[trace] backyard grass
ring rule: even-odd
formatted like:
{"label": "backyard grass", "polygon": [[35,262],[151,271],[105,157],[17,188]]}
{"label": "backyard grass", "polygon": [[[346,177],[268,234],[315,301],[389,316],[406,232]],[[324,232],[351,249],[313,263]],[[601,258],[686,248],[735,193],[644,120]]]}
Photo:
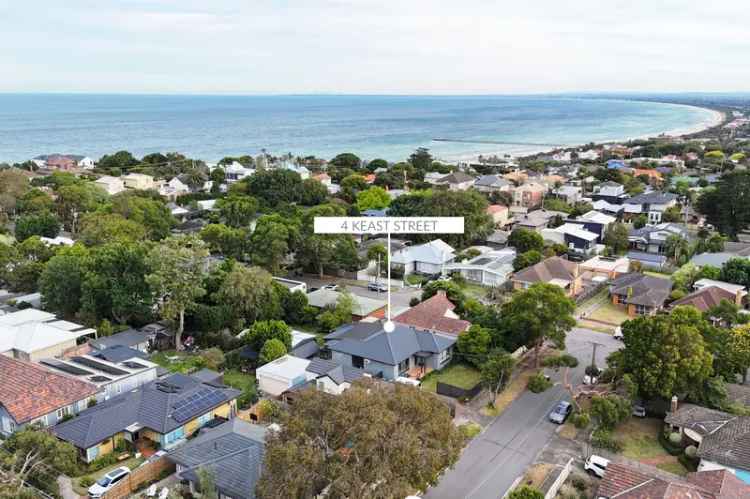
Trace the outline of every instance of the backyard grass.
{"label": "backyard grass", "polygon": [[459,428],[463,434],[468,438],[466,439],[471,439],[481,433],[482,428],[479,424],[472,422],[461,425]]}
{"label": "backyard grass", "polygon": [[174,350],[155,352],[149,360],[171,371],[186,374],[204,367],[204,361],[200,356]]}
{"label": "backyard grass", "polygon": [[591,319],[595,321],[599,321],[614,325],[619,325],[625,321],[630,319],[626,311],[623,307],[618,307],[607,300],[588,314],[587,314],[586,318]]}
{"label": "backyard grass", "polygon": [[116,468],[124,466],[128,467],[132,471],[145,461],[145,459],[141,457],[138,458],[132,457],[130,458],[116,463],[95,472],[89,473],[85,473],[78,477],[71,478],[73,488],[76,493],[84,497],[88,497],[87,487],[83,487],[80,482],[83,478],[89,476],[95,480],[97,480],[110,471]]}
{"label": "backyard grass", "polygon": [[465,364],[452,364],[447,367],[439,371],[434,371],[428,374],[422,381],[421,385],[422,389],[432,392],[436,392],[436,386],[438,381],[466,389],[470,389],[480,382],[481,376],[478,370]]}

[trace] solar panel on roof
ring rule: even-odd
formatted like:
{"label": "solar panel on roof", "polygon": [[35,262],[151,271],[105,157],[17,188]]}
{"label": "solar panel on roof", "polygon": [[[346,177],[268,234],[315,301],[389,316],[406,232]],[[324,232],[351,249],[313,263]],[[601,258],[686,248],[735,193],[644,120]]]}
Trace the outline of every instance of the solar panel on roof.
{"label": "solar panel on roof", "polygon": [[223,393],[217,390],[204,389],[176,403],[173,407],[173,411],[172,416],[177,422],[182,423],[204,413],[208,410],[225,401],[225,397]]}
{"label": "solar panel on roof", "polygon": [[43,364],[54,368],[67,373],[78,376],[81,375],[90,375],[94,373],[83,369],[54,359],[44,359],[39,362]]}
{"label": "solar panel on roof", "polygon": [[125,375],[129,374],[128,372],[123,370],[94,360],[86,357],[73,357],[72,360],[78,363],[94,369],[114,375]]}

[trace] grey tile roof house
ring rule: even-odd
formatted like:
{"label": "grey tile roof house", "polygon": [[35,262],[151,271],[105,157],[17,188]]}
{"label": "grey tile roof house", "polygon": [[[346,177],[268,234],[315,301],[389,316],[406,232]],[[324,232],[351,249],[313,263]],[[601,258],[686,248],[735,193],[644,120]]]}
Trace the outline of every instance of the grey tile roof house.
{"label": "grey tile roof house", "polygon": [[474,187],[478,190],[484,192],[489,192],[502,190],[504,189],[509,190],[513,185],[511,182],[503,178],[499,175],[481,175],[474,183]]}
{"label": "grey tile roof house", "polygon": [[150,439],[164,448],[169,448],[186,437],[190,433],[217,416],[230,418],[234,411],[234,400],[240,394],[238,390],[214,383],[205,383],[196,378],[180,374],[172,374],[115,397],[82,411],[77,417],[56,426],[53,431],[58,438],[71,443],[81,451],[88,463],[104,452],[100,447],[101,443],[122,438],[134,442],[142,438]]}
{"label": "grey tile roof house", "polygon": [[344,325],[325,337],[327,347],[331,352],[333,361],[344,366],[349,366],[363,370],[375,376],[382,375],[384,379],[391,380],[406,374],[413,368],[421,373],[444,367],[450,360],[456,337],[445,335],[400,324],[395,324],[394,332],[386,332],[383,327],[383,322],[362,322]]}
{"label": "grey tile roof house", "polygon": [[649,315],[664,307],[665,302],[671,293],[672,281],[668,279],[653,277],[639,273],[627,273],[613,280],[610,286],[610,294],[613,304],[626,305],[629,316],[642,315]]}
{"label": "grey tile roof house", "polygon": [[654,254],[664,254],[666,243],[670,236],[676,236],[684,239],[688,239],[688,232],[686,227],[682,225],[673,223],[662,223],[657,225],[645,226],[639,229],[634,229],[629,232],[628,238],[631,248],[636,250]]}
{"label": "grey tile roof house", "polygon": [[217,490],[222,498],[235,499],[255,499],[255,486],[262,475],[267,428],[235,418],[216,427],[202,430],[197,437],[168,453],[167,458],[176,464],[178,477],[190,481],[191,491],[195,491],[200,482],[198,470],[205,469],[213,475]]}

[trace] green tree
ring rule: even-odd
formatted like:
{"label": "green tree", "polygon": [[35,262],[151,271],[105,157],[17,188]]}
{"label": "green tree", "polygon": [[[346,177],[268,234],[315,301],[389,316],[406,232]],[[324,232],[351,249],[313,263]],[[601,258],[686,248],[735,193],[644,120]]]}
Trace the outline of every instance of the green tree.
{"label": "green tree", "polygon": [[271,340],[277,340],[284,348],[284,354],[292,347],[292,338],[291,329],[284,321],[278,320],[268,320],[266,321],[256,321],[242,337],[243,342],[247,345],[251,346],[254,350],[260,352],[264,345]]}
{"label": "green tree", "polygon": [[17,212],[23,214],[30,213],[49,212],[53,212],[55,208],[54,200],[44,191],[35,188],[27,192],[17,200]]}
{"label": "green tree", "polygon": [[750,368],[750,325],[744,325],[739,327],[732,329],[730,335],[730,351],[732,355],[734,363],[735,371],[742,376],[743,384],[747,382],[747,373]]}
{"label": "green tree", "polygon": [[538,490],[532,487],[526,485],[522,485],[522,486],[515,489],[508,494],[508,499],[544,499],[544,495]]}
{"label": "green tree", "polygon": [[465,361],[477,367],[482,366],[485,362],[490,349],[492,338],[489,330],[478,325],[472,325],[469,330],[459,335],[456,344],[457,351]]}
{"label": "green tree", "polygon": [[352,174],[342,179],[340,184],[341,188],[341,197],[350,203],[354,203],[360,193],[367,189],[368,185],[362,175],[356,174]]}
{"label": "green tree", "polygon": [[56,216],[49,212],[32,213],[21,216],[16,222],[15,229],[15,235],[17,240],[22,241],[32,236],[40,236],[52,238],[56,237],[59,233],[61,227],[59,221]]}
{"label": "green tree", "polygon": [[76,233],[78,230],[78,220],[83,214],[94,211],[104,205],[108,198],[107,193],[101,188],[92,182],[76,181],[75,183],[63,185],[57,189],[57,197],[56,204],[58,214],[63,223],[71,232]]}
{"label": "green tree", "polygon": [[518,254],[515,258],[513,262],[513,267],[514,271],[518,271],[536,264],[542,261],[544,257],[539,251],[535,250],[531,250],[526,252]]}
{"label": "green tree", "polygon": [[491,404],[493,404],[499,393],[507,383],[509,379],[516,362],[514,358],[509,353],[502,351],[494,351],[489,354],[486,360],[480,367],[482,381],[492,394]]}
{"label": "green tree", "polygon": [[409,163],[419,170],[429,171],[433,163],[433,159],[427,148],[419,147],[415,152],[410,155],[409,159]]}
{"label": "green tree", "polygon": [[750,260],[743,258],[732,258],[723,265],[721,273],[721,280],[731,283],[741,285],[746,287],[750,286]]}
{"label": "green tree", "polygon": [[721,234],[725,234],[733,239],[750,224],[750,171],[736,171],[722,175],[719,181],[714,187],[703,190],[696,207],[699,212],[705,215],[708,223],[714,226]]}
{"label": "green tree", "polygon": [[59,313],[68,318],[73,318],[81,306],[82,287],[89,258],[89,252],[85,246],[78,244],[73,246],[60,249],[56,255],[50,259],[40,277],[39,288],[42,294],[45,309]]}
{"label": "green tree", "polygon": [[367,168],[371,173],[378,169],[382,168],[384,169],[388,169],[389,165],[388,161],[381,158],[377,158],[372,160],[367,163]]}
{"label": "green tree", "polygon": [[560,348],[564,348],[566,333],[576,324],[572,314],[576,308],[574,302],[566,296],[564,290],[556,285],[544,283],[536,283],[527,289],[513,295],[511,300],[502,305],[503,327],[521,343],[535,350],[536,366],[540,365],[540,353],[542,345],[548,340],[553,342]]}
{"label": "green tree", "polygon": [[329,164],[335,167],[343,168],[347,168],[356,171],[360,169],[361,163],[361,159],[356,155],[352,153],[341,153],[336,156],[330,160]]}
{"label": "green tree", "polygon": [[238,260],[242,260],[245,254],[249,241],[247,230],[243,228],[235,228],[222,224],[208,224],[202,228],[199,234],[201,239],[206,242],[212,252],[219,253],[229,258],[233,258]]}
{"label": "green tree", "polygon": [[534,250],[541,252],[544,247],[544,241],[541,235],[537,232],[522,228],[516,228],[508,237],[508,245],[515,248],[519,254]]}
{"label": "green tree", "polygon": [[362,191],[357,194],[357,207],[360,212],[371,209],[382,209],[389,206],[391,199],[387,191],[381,187],[373,186],[366,190]]}
{"label": "green tree", "polygon": [[249,194],[259,200],[265,205],[271,207],[275,207],[283,203],[295,203],[300,201],[302,192],[302,180],[299,174],[290,170],[280,169],[258,171],[246,180]]}
{"label": "green tree", "polygon": [[28,177],[20,170],[11,169],[0,170],[0,214],[9,217],[15,214],[16,207],[19,201],[30,190]]}
{"label": "green tree", "polygon": [[231,195],[228,197],[217,200],[216,206],[222,219],[225,220],[227,225],[234,228],[245,227],[249,225],[252,219],[258,210],[258,202],[253,198],[249,196]]}
{"label": "green tree", "polygon": [[302,189],[300,199],[300,204],[304,206],[315,206],[324,203],[328,197],[328,190],[326,186],[316,179],[312,178],[307,178],[302,183]]}
{"label": "green tree", "polygon": [[345,216],[346,212],[340,205],[327,204],[314,207],[306,211],[302,218],[299,246],[296,252],[297,263],[302,267],[312,271],[316,271],[322,277],[326,268],[336,267],[337,257],[336,253],[338,244],[343,240],[351,240],[351,236],[344,234],[315,234],[314,229],[314,218],[322,216]]}
{"label": "green tree", "polygon": [[259,267],[247,267],[237,264],[227,275],[216,294],[217,302],[228,305],[237,316],[246,320],[250,323],[260,320],[276,319],[282,315],[281,303],[278,296],[275,292],[274,282],[270,273]]}
{"label": "green tree", "polygon": [[196,236],[186,236],[184,237],[170,237],[154,247],[149,254],[147,260],[150,273],[145,278],[155,295],[162,317],[177,322],[175,341],[177,350],[182,349],[182,335],[184,328],[184,322],[185,312],[196,306],[196,301],[205,294],[202,277],[205,270],[209,253],[204,242]]}
{"label": "green tree", "polygon": [[626,225],[618,222],[609,225],[605,231],[604,244],[615,254],[621,254],[627,251],[629,244],[628,237],[629,233]]}
{"label": "green tree", "polygon": [[287,352],[285,345],[279,339],[272,338],[265,342],[259,354],[259,364],[262,365],[273,361],[285,355]]}
{"label": "green tree", "polygon": [[168,236],[172,227],[176,224],[175,219],[158,194],[140,191],[125,191],[112,197],[112,212],[120,215],[144,227],[150,240],[158,241]]}
{"label": "green tree", "polygon": [[624,323],[622,327],[625,348],[621,350],[620,367],[623,373],[631,375],[638,388],[639,394],[648,399],[659,396],[669,399],[675,394],[700,392],[704,383],[712,374],[712,356],[699,329],[705,325],[699,311],[692,307],[678,307],[669,315],[661,315],[637,318]]}
{"label": "green tree", "polygon": [[324,332],[330,332],[342,325],[351,322],[354,308],[354,300],[350,293],[345,291],[340,293],[335,306],[327,309],[318,315],[316,319],[320,328]]}
{"label": "green tree", "polygon": [[125,324],[132,321],[144,322],[150,318],[154,300],[146,275],[150,272],[147,262],[148,248],[146,244],[130,242],[115,242],[92,249],[82,288],[82,314],[94,323],[103,318],[109,318],[120,324]]}
{"label": "green tree", "polygon": [[219,497],[214,474],[212,470],[206,467],[200,466],[197,471],[199,490],[203,499],[218,499]]}
{"label": "green tree", "polygon": [[295,220],[285,219],[281,214],[263,215],[258,219],[255,229],[251,237],[252,259],[254,263],[266,269],[273,274],[279,273],[287,256],[296,245],[299,238],[299,228]]}
{"label": "green tree", "polygon": [[431,281],[422,288],[421,300],[424,301],[430,298],[441,291],[445,293],[449,301],[451,301],[456,307],[457,311],[462,311],[467,298],[460,286],[454,282],[450,281]]}
{"label": "green tree", "polygon": [[628,418],[631,414],[631,401],[618,395],[612,394],[604,396],[594,395],[591,400],[590,414],[596,418],[602,428],[609,430],[613,430],[616,426]]}
{"label": "green tree", "polygon": [[382,244],[378,244],[373,245],[368,248],[366,257],[368,261],[373,262],[380,262],[380,269],[386,269],[389,264],[389,259],[388,261],[389,254],[387,248]]}
{"label": "green tree", "polygon": [[146,239],[147,235],[147,231],[145,227],[137,222],[127,219],[120,214],[100,212],[86,214],[81,218],[79,240],[88,246],[97,246],[114,242],[137,242]]}
{"label": "green tree", "polygon": [[635,229],[639,229],[645,227],[648,222],[648,218],[645,214],[641,214],[639,215],[633,219],[633,226]]}
{"label": "green tree", "polygon": [[111,173],[113,169],[118,172],[126,172],[131,168],[138,165],[139,162],[130,152],[122,150],[124,151],[119,151],[111,155],[104,155],[97,163],[97,169],[110,172]]}
{"label": "green tree", "polygon": [[338,396],[332,397],[321,391],[304,389],[295,399],[294,410],[281,415],[281,431],[267,438],[263,473],[256,490],[259,499],[305,498],[313,497],[325,488],[327,497],[372,499],[390,497],[405,497],[417,490],[423,490],[436,481],[444,469],[455,463],[464,444],[464,437],[453,423],[448,406],[428,392],[401,385],[385,387],[367,380],[362,380]]}

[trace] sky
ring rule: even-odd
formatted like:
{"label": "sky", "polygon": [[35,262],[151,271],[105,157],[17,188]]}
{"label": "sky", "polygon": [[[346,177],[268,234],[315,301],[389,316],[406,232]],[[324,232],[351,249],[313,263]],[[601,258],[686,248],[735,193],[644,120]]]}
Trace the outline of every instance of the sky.
{"label": "sky", "polygon": [[657,92],[750,90],[750,37],[747,26],[750,4],[745,0],[564,0],[399,0],[63,0],[0,0],[0,92],[198,93],[269,94],[310,93],[388,94],[499,94],[607,91]]}

